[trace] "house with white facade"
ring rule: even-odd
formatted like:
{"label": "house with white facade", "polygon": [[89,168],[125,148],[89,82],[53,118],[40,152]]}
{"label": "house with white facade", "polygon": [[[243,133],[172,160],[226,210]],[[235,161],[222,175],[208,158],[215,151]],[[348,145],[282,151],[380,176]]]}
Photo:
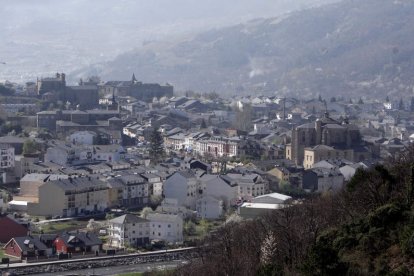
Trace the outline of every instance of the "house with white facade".
{"label": "house with white facade", "polygon": [[147,218],[150,222],[150,240],[161,240],[172,243],[183,243],[183,219],[178,215],[174,215],[155,213],[151,213],[147,215]]}
{"label": "house with white facade", "polygon": [[15,151],[14,147],[6,145],[1,145],[0,150],[0,170],[2,170],[14,168],[15,162]]}
{"label": "house with white facade", "polygon": [[188,215],[192,212],[185,207],[179,205],[177,199],[169,198],[164,198],[160,205],[157,207],[156,212],[159,213],[168,214],[179,215],[183,217],[184,218],[188,216]]}
{"label": "house with white facade", "polygon": [[202,156],[210,154],[211,155],[217,157],[227,156],[228,157],[234,157],[238,155],[238,143],[230,139],[226,139],[221,137],[212,137],[208,139],[203,139],[199,140],[194,143],[194,151]]}
{"label": "house with white facade", "polygon": [[195,210],[196,205],[197,193],[197,179],[194,173],[190,170],[185,170],[181,171],[178,171],[169,177],[168,177],[163,186],[163,193],[166,198],[172,198],[177,200],[178,205],[182,205],[190,209]]}
{"label": "house with white facade", "polygon": [[87,145],[93,145],[97,135],[95,132],[89,131],[76,131],[67,137],[67,141],[70,143],[74,144]]}
{"label": "house with white facade", "polygon": [[150,241],[150,221],[137,216],[132,214],[126,214],[115,218],[108,221],[108,245],[112,247],[117,247],[121,248],[128,247],[136,247],[148,245]]}
{"label": "house with white facade", "polygon": [[196,203],[196,207],[197,215],[199,218],[206,219],[217,219],[221,217],[223,215],[224,211],[224,205],[223,200],[216,198],[212,196],[207,195],[198,199]]}
{"label": "house with white facade", "polygon": [[226,175],[228,177],[232,179],[236,182],[238,187],[237,191],[237,195],[238,199],[243,200],[250,200],[255,197],[268,193],[268,182],[263,179],[260,175],[256,174],[235,174],[231,173]]}
{"label": "house with white facade", "polygon": [[201,186],[199,190],[200,196],[211,196],[215,198],[223,200],[223,205],[225,209],[232,205],[236,203],[237,199],[238,189],[237,182],[230,178],[224,175],[209,175],[207,174],[202,176],[200,180],[201,182]]}
{"label": "house with white facade", "polygon": [[56,142],[46,150],[45,158],[45,162],[49,162],[57,164],[63,166],[68,166],[68,165],[84,163],[100,161],[105,162],[116,162],[121,160],[124,156],[125,152],[122,146],[118,145],[75,145],[71,143],[66,143]]}

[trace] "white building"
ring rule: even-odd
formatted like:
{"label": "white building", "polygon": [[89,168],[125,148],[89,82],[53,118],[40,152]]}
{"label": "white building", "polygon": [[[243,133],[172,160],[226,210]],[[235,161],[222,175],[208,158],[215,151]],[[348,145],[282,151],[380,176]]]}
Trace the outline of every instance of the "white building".
{"label": "white building", "polygon": [[182,205],[187,207],[192,210],[195,210],[196,205],[197,191],[197,180],[194,173],[191,171],[178,171],[168,178],[165,182],[163,188],[163,193],[166,198],[172,198],[177,200],[178,205]]}
{"label": "white building", "polygon": [[223,200],[210,196],[206,195],[208,196],[204,196],[197,200],[196,205],[197,216],[204,219],[216,219],[220,218],[223,214],[224,210],[224,205]]}
{"label": "white building", "polygon": [[211,139],[199,140],[194,143],[194,148],[195,152],[203,156],[207,154],[211,154],[213,156],[218,157],[225,156],[229,157],[233,157],[238,155],[238,144],[235,142],[228,139],[216,138],[209,138]]}
{"label": "white building", "polygon": [[68,137],[68,142],[75,144],[88,145],[92,145],[94,144],[94,140],[96,137],[97,136],[96,133],[89,131],[79,131],[75,132],[69,136]]}
{"label": "white building", "polygon": [[129,246],[134,247],[143,246],[149,244],[150,228],[150,221],[131,214],[126,214],[108,221],[108,245],[114,247],[125,247]]}
{"label": "white building", "polygon": [[158,213],[170,214],[175,215],[179,215],[183,217],[184,218],[188,216],[189,212],[189,211],[186,207],[182,206],[179,205],[177,199],[169,198],[165,198],[157,208],[156,211]]}
{"label": "white building", "polygon": [[147,218],[150,222],[150,240],[162,240],[167,242],[176,243],[183,243],[183,219],[178,215],[174,215],[155,213],[151,213],[147,215]]}
{"label": "white building", "polygon": [[0,148],[0,169],[7,169],[14,168],[15,164],[15,151],[14,147],[9,146],[5,145],[2,145]]}
{"label": "white building", "polygon": [[76,163],[85,163],[95,161],[111,162],[115,162],[119,161],[124,158],[124,150],[122,146],[116,145],[74,145],[70,143],[64,144],[65,143],[56,142],[55,144],[47,149],[45,156],[45,162],[49,162],[57,164],[64,166],[70,165]]}

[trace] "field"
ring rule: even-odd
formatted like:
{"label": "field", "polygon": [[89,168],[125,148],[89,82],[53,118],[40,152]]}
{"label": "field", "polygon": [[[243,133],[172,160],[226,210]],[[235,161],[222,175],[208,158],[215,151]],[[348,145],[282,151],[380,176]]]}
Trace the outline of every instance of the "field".
{"label": "field", "polygon": [[86,228],[86,226],[88,222],[86,221],[78,221],[72,220],[74,221],[53,222],[46,223],[38,225],[38,229],[41,233],[42,230],[44,234],[55,234],[60,233],[66,231],[78,230],[79,229]]}

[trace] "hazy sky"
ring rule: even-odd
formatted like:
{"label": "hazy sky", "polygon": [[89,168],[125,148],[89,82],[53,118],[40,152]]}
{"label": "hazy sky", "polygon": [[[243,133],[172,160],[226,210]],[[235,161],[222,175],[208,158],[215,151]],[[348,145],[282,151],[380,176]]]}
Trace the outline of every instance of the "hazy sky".
{"label": "hazy sky", "polygon": [[74,69],[97,62],[110,59],[119,54],[134,48],[140,47],[143,41],[158,40],[225,25],[237,24],[254,18],[276,16],[290,11],[308,7],[319,3],[334,2],[335,0],[201,0],[67,0],[63,1],[51,0],[0,0],[0,61],[6,61],[8,66],[0,66],[0,80],[9,79],[15,80],[31,78],[57,71],[63,71],[68,72]]}

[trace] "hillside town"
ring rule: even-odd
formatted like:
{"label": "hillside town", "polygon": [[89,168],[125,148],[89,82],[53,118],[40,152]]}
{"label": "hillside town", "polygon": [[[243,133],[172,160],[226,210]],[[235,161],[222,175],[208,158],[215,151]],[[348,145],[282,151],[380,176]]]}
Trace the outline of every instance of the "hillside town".
{"label": "hillside town", "polygon": [[141,83],[133,73],[129,81],[104,81],[97,77],[91,77],[73,86],[67,85],[64,72],[24,84],[7,83],[1,85],[2,99],[0,106],[0,146],[1,150],[0,183],[0,230],[1,255],[15,262],[33,262],[44,259],[57,259],[97,255],[110,250],[128,252],[189,246],[229,220],[252,220],[273,210],[300,204],[315,194],[335,193],[341,190],[358,170],[366,170],[391,158],[397,157],[414,141],[414,99],[336,98],[297,99],[279,96],[277,91],[271,96],[261,95],[225,98],[215,93],[200,94],[193,91],[176,92],[171,84]]}

